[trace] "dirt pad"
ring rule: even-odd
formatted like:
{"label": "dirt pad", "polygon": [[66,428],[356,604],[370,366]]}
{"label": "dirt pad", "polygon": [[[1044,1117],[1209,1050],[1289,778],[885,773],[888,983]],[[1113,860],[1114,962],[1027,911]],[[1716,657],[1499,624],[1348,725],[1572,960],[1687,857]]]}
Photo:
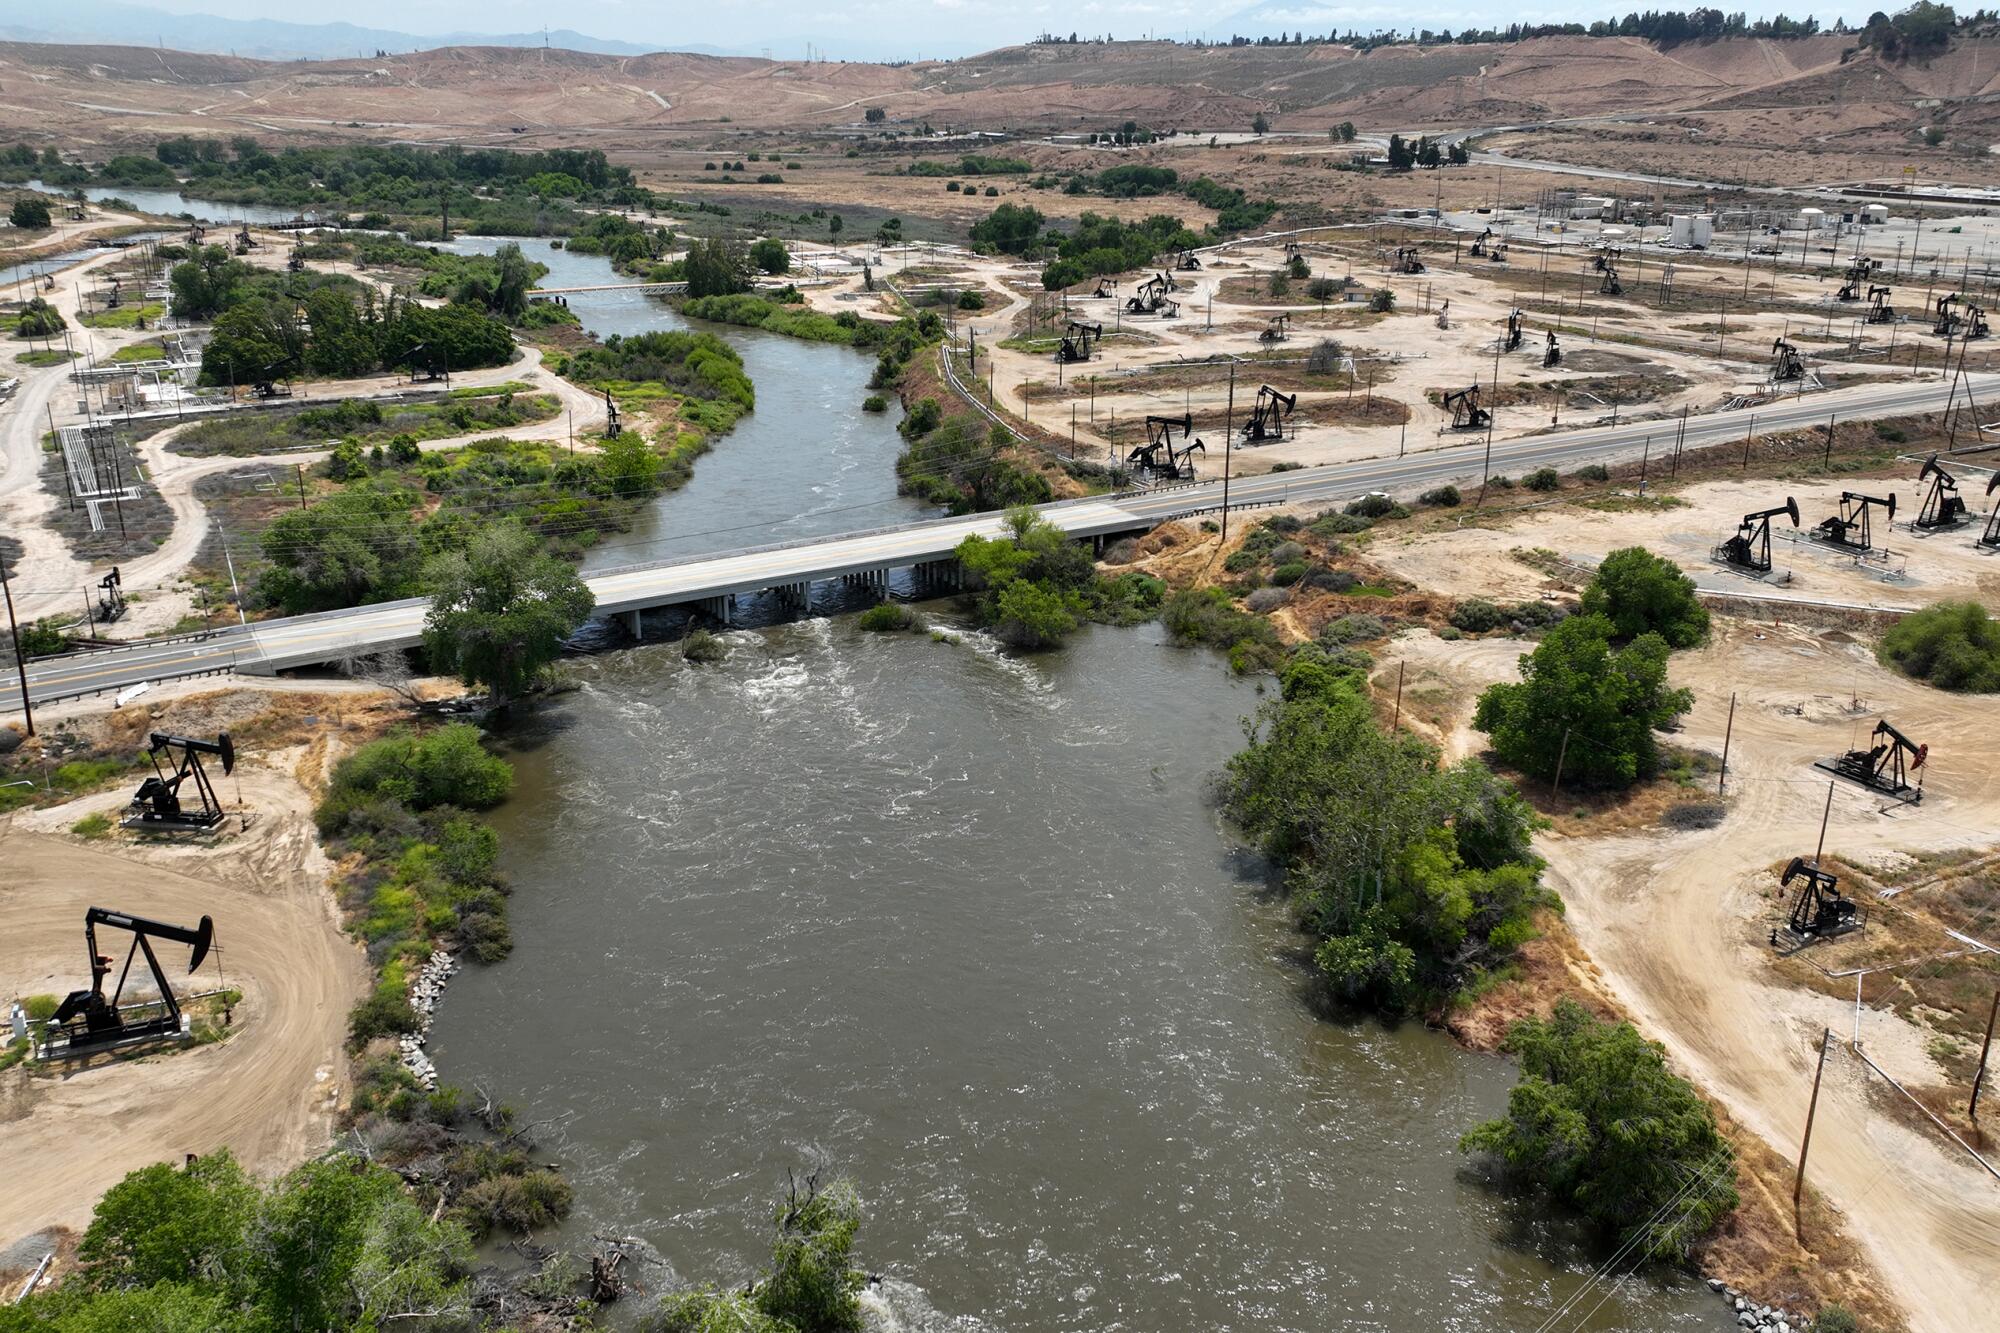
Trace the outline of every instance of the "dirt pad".
{"label": "dirt pad", "polygon": [[[83,982],[82,916],[94,904],[183,924],[213,916],[223,980],[244,993],[233,1036],[221,1043],[53,1074],[32,1074],[22,1065],[0,1077],[0,1121],[7,1144],[7,1187],[0,1191],[0,1246],[53,1223],[82,1228],[100,1194],[134,1168],[228,1146],[250,1170],[273,1174],[330,1139],[347,1011],[367,983],[363,956],[341,931],[320,876],[300,853],[312,845],[301,791],[289,809],[278,808],[278,788],[246,781],[246,797],[262,812],[237,854],[85,845],[73,838],[28,830],[20,818],[0,833],[0,920],[0,994],[64,993]],[[89,798],[36,816],[44,824],[123,802],[123,796]],[[161,961],[178,983],[185,956],[172,948]],[[188,986],[204,990],[216,984],[213,961]],[[228,874],[211,874],[204,865],[230,865]]]}

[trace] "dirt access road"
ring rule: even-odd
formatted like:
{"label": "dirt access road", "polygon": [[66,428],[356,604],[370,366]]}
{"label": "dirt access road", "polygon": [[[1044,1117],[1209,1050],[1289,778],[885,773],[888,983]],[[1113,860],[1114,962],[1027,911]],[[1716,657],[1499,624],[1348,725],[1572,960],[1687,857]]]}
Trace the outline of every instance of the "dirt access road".
{"label": "dirt access road", "polygon": [[[123,805],[122,790],[16,818],[0,832],[0,922],[0,994],[64,993],[83,980],[82,915],[95,904],[189,925],[206,913],[215,919],[224,980],[244,993],[235,1034],[222,1043],[50,1077],[32,1077],[23,1066],[0,1076],[0,1135],[7,1142],[7,1187],[0,1191],[0,1245],[50,1225],[84,1226],[102,1192],[135,1168],[228,1146],[251,1171],[271,1174],[288,1168],[330,1138],[348,1009],[367,984],[363,956],[340,930],[327,894],[302,790],[284,773],[240,770],[245,798],[257,812],[250,829],[213,850],[90,845],[53,831],[92,811]],[[161,961],[176,982],[184,976],[185,951],[169,946]],[[216,964],[210,962],[192,982],[197,989],[213,987]]]}
{"label": "dirt access road", "polygon": [[[1799,1151],[1820,1036],[1829,1026],[1835,1034],[1813,1131],[1809,1179],[1840,1211],[1918,1333],[1989,1330],[2000,1285],[2000,1184],[1933,1131],[1918,1132],[1892,1105],[1896,1095],[1849,1050],[1856,1023],[1853,1004],[1781,984],[1771,969],[1763,934],[1776,862],[1813,852],[1829,780],[1812,762],[1861,743],[1880,715],[1934,749],[1923,803],[1899,806],[1845,782],[1836,784],[1826,850],[1866,864],[1889,852],[1991,846],[2000,827],[2000,741],[1992,733],[1992,697],[1946,694],[1890,674],[1851,636],[1740,621],[1719,621],[1710,646],[1675,655],[1671,678],[1696,694],[1677,742],[1719,753],[1734,691],[1728,815],[1713,831],[1539,838],[1574,931],[1615,997],[1647,1035],[1666,1044],[1672,1063],[1787,1159]],[[1459,712],[1444,741],[1454,755],[1478,750],[1485,740],[1466,726],[1478,687],[1512,675],[1520,641],[1438,639],[1406,634],[1392,651],[1451,697]],[[1923,1032],[1889,1012],[1863,1008],[1858,1025],[1863,1048],[1901,1080],[1937,1083],[1923,1056]]]}

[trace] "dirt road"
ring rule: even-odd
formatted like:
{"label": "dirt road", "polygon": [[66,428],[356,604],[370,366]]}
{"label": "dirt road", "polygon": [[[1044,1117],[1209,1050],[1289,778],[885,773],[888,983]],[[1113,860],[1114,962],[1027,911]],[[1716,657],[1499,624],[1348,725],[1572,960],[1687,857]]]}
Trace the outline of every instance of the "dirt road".
{"label": "dirt road", "polygon": [[[1672,677],[1697,695],[1678,742],[1720,752],[1732,690],[1737,699],[1730,753],[1731,810],[1721,827],[1698,833],[1651,832],[1598,839],[1546,836],[1540,840],[1572,927],[1618,1000],[1647,1034],[1665,1043],[1674,1064],[1783,1155],[1795,1155],[1803,1132],[1817,1045],[1828,1026],[1835,1036],[1812,1138],[1810,1180],[1837,1207],[1919,1333],[1989,1330],[2000,1285],[2000,1184],[1938,1136],[1912,1130],[1884,1108],[1892,1093],[1848,1048],[1857,1022],[1852,1005],[1774,983],[1761,934],[1773,861],[1813,852],[1829,780],[1812,762],[1860,743],[1880,715],[1933,748],[1922,805],[1900,806],[1837,783],[1826,850],[1864,863],[1887,851],[1991,846],[2000,827],[2000,740],[1991,733],[1991,696],[1953,696],[1892,676],[1849,636],[1722,621],[1710,646],[1675,656]],[[1469,686],[1511,676],[1512,658],[1489,641],[1451,643],[1409,635],[1395,649],[1471,698]],[[1901,1077],[1922,1076],[1923,1033],[1891,1013],[1864,1008],[1858,1020],[1862,1046]],[[1478,748],[1460,717],[1447,748]]]}
{"label": "dirt road", "polygon": [[[221,1043],[51,1078],[29,1076],[24,1067],[0,1077],[0,1135],[7,1142],[7,1188],[0,1191],[0,1244],[52,1224],[83,1226],[100,1194],[134,1168],[227,1146],[254,1172],[279,1172],[329,1140],[338,1090],[346,1012],[367,983],[362,953],[340,932],[324,883],[301,789],[282,773],[240,772],[257,820],[221,855],[177,849],[100,848],[28,827],[61,828],[89,811],[122,804],[123,795],[100,795],[16,820],[0,832],[0,994],[63,993],[80,982],[82,914],[91,904],[119,908],[178,923],[213,916],[225,982],[244,991],[236,1035]],[[169,948],[162,962],[175,977],[186,954]],[[214,985],[213,962],[193,982],[200,989]]]}

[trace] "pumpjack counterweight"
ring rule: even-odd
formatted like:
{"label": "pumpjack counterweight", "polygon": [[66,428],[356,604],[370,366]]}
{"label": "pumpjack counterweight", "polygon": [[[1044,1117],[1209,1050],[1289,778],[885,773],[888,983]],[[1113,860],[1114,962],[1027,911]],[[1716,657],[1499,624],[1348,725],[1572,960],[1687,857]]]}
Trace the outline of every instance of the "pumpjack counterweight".
{"label": "pumpjack counterweight", "polygon": [[1928,746],[1912,741],[1885,719],[1878,722],[1872,734],[1869,748],[1853,750],[1816,764],[1819,768],[1868,788],[1909,803],[1922,801],[1922,771],[1928,759]]}
{"label": "pumpjack counterweight", "polygon": [[[91,978],[90,988],[70,992],[49,1022],[53,1033],[64,1038],[61,1051],[71,1053],[99,1050],[148,1038],[183,1035],[186,1027],[182,1011],[150,940],[161,939],[189,945],[192,950],[188,970],[191,975],[205,959],[213,943],[214,927],[207,915],[192,929],[93,906],[86,911],[85,935]],[[157,1016],[128,1019],[124,1010],[155,1005],[129,1006],[120,1004],[135,957],[142,952],[159,992]],[[126,930],[134,937],[115,987],[107,997],[103,987],[115,960],[99,952],[96,931],[99,925]]]}
{"label": "pumpjack counterweight", "polygon": [[[235,750],[228,733],[221,733],[214,742],[153,732],[149,751],[156,773],[141,784],[122,823],[125,827],[155,830],[187,830],[212,829],[222,822],[226,815],[202,761],[203,754],[218,756],[225,776],[234,770]],[[194,807],[183,794],[183,787],[191,779],[199,807]],[[174,756],[171,763],[162,763],[163,756]]]}

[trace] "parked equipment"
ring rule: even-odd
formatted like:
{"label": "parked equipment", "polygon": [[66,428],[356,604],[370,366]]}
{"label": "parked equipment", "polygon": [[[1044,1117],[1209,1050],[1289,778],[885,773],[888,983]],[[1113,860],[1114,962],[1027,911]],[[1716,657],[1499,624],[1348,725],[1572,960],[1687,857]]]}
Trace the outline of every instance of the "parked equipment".
{"label": "parked equipment", "polygon": [[[223,821],[225,814],[201,759],[204,754],[219,756],[225,776],[234,770],[235,750],[228,733],[221,733],[214,742],[152,732],[149,752],[156,774],[144,780],[132,799],[123,826],[157,829],[211,829]],[[189,809],[180,791],[191,776],[201,808]],[[162,763],[162,756],[178,749],[179,755],[170,766]]]}
{"label": "parked equipment", "polygon": [[1243,429],[1244,444],[1256,444],[1271,440],[1282,440],[1284,433],[1284,421],[1296,407],[1296,394],[1281,393],[1268,385],[1261,385],[1252,410]]}
{"label": "parked equipment", "polygon": [[1909,802],[1922,801],[1922,786],[1910,783],[1911,775],[1917,775],[1927,761],[1928,747],[1911,741],[1884,718],[1878,722],[1871,736],[1870,749],[1852,750],[1830,760],[1819,762],[1816,766],[1869,788]]}
{"label": "parked equipment", "polygon": [[1397,250],[1393,271],[1411,275],[1421,274],[1427,271],[1420,255],[1420,251],[1415,247],[1404,247]]}
{"label": "parked equipment", "polygon": [[1871,285],[1868,289],[1868,294],[1872,303],[1863,321],[1872,325],[1891,323],[1896,319],[1894,308],[1886,301],[1893,289],[1882,285]]}
{"label": "parked equipment", "polygon": [[1770,376],[1772,383],[1802,379],[1804,375],[1803,361],[1796,347],[1785,338],[1781,337],[1774,340]]}
{"label": "parked equipment", "polygon": [[[197,927],[190,929],[92,906],[86,913],[85,936],[91,976],[90,989],[71,991],[50,1019],[50,1027],[64,1037],[69,1052],[103,1048],[152,1037],[182,1035],[184,1016],[150,942],[154,938],[190,945],[192,951],[188,970],[191,975],[203,962],[213,944],[213,920],[204,914]],[[127,1020],[119,1003],[136,954],[143,952],[159,992],[159,1013],[154,1017]],[[132,932],[133,941],[113,992],[107,997],[103,988],[114,959],[98,951],[96,929],[100,924]]]}
{"label": "parked equipment", "polygon": [[1258,337],[1260,342],[1268,344],[1287,340],[1289,336],[1289,313],[1279,313],[1270,316],[1266,328],[1259,333]]}
{"label": "parked equipment", "polygon": [[1829,938],[1860,927],[1857,904],[1843,896],[1837,889],[1838,877],[1796,856],[1789,864],[1781,879],[1781,886],[1789,886],[1796,880],[1802,881],[1789,913],[1788,928],[1793,935],[1803,938]]}
{"label": "parked equipment", "polygon": [[1094,342],[1102,339],[1102,323],[1088,323],[1070,319],[1056,353],[1056,360],[1062,364],[1088,361],[1092,358]]}
{"label": "parked equipment", "polygon": [[1562,359],[1562,352],[1555,332],[1551,331],[1547,335],[1546,345],[1542,364],[1544,368],[1554,368],[1560,366]]}
{"label": "parked equipment", "polygon": [[1522,341],[1522,311],[1516,308],[1509,312],[1506,320],[1503,350],[1510,352],[1518,349]]}
{"label": "parked equipment", "polygon": [[[2000,503],[1995,503],[1990,513],[1986,527],[1982,535],[1978,540],[1978,544],[1990,548],[2000,549]],[[2000,472],[1996,472],[1989,480],[1986,494],[1991,498],[1996,488],[2000,488]]]}
{"label": "parked equipment", "polygon": [[1955,477],[1938,462],[1934,452],[1924,464],[1919,479],[1920,484],[1927,480],[1931,483],[1913,527],[1925,530],[1934,530],[1956,526],[1970,520],[1971,514],[1959,492]]}
{"label": "parked equipment", "polygon": [[1812,532],[1815,537],[1852,551],[1865,552],[1873,549],[1870,515],[1873,507],[1885,508],[1885,522],[1893,522],[1897,499],[1894,494],[1884,498],[1843,491],[1838,514],[1822,521]]}
{"label": "parked equipment", "polygon": [[1479,387],[1476,382],[1464,390],[1443,395],[1443,406],[1452,411],[1453,415],[1452,429],[1481,429],[1491,424],[1491,412],[1479,405]]}
{"label": "parked equipment", "polygon": [[1788,516],[1795,529],[1801,521],[1795,498],[1788,497],[1784,505],[1744,515],[1737,532],[1714,550],[1713,557],[1724,563],[1760,574],[1769,572],[1772,568],[1770,526],[1771,519],[1780,515]]}
{"label": "parked equipment", "polygon": [[96,619],[101,622],[110,623],[120,619],[127,609],[126,601],[122,593],[122,578],[119,568],[114,566],[98,583],[100,591],[96,606]]}

